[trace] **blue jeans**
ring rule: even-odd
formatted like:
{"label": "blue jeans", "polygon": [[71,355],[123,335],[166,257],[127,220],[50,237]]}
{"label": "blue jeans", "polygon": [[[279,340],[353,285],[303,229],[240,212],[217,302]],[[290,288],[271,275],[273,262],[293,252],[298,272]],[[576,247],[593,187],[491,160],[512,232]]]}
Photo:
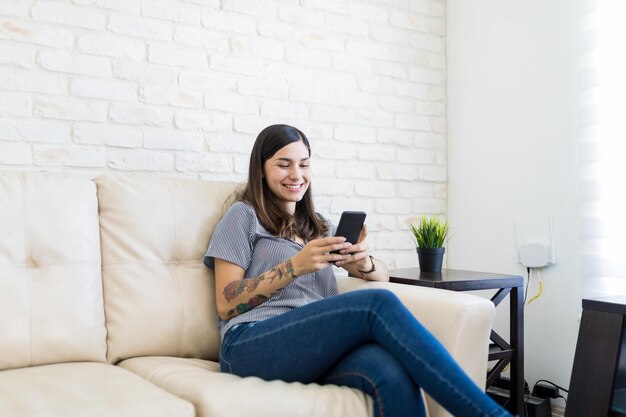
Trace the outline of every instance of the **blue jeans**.
{"label": "blue jeans", "polygon": [[362,390],[373,398],[375,417],[414,417],[426,415],[419,390],[420,386],[454,416],[507,417],[511,415],[490,398],[472,381],[438,341],[419,323],[394,294],[386,290],[373,289],[349,292],[301,307],[279,316],[259,322],[242,324],[231,329],[225,334],[220,355],[221,371],[243,376],[256,376],[266,380],[278,379],[293,382],[345,385]]}

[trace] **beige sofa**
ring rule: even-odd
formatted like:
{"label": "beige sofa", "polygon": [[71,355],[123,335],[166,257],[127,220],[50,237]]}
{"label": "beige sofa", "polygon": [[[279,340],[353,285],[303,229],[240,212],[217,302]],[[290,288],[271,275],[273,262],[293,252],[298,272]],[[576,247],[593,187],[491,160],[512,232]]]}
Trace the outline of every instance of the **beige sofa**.
{"label": "beige sofa", "polygon": [[[57,173],[0,173],[0,416],[21,417],[188,417],[373,416],[371,399],[357,390],[344,387],[267,381],[219,373],[218,361],[219,335],[217,330],[212,273],[201,262],[212,230],[221,215],[225,197],[233,190],[233,184],[169,179],[109,176],[91,180],[80,176]],[[490,301],[468,294],[364,281],[347,277],[338,279],[341,291],[365,288],[387,288],[394,292],[441,341],[478,384],[484,385],[487,360],[488,338],[495,310]],[[448,415],[428,399],[430,416]]]}

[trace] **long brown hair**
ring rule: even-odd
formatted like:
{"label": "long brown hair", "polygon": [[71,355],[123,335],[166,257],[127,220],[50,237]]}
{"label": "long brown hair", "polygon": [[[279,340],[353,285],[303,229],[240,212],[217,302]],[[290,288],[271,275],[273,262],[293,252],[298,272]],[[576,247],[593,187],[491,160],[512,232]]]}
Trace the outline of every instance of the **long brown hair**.
{"label": "long brown hair", "polygon": [[311,196],[312,192],[310,184],[301,200],[296,203],[295,211],[293,215],[284,210],[277,199],[267,185],[263,174],[264,164],[269,159],[279,150],[290,143],[302,141],[311,155],[309,141],[303,132],[292,126],[281,124],[276,124],[264,128],[257,137],[251,153],[249,167],[247,183],[236,193],[235,200],[247,202],[255,209],[259,221],[268,232],[277,237],[291,239],[299,237],[306,241],[324,236],[328,229],[328,225],[316,214]]}

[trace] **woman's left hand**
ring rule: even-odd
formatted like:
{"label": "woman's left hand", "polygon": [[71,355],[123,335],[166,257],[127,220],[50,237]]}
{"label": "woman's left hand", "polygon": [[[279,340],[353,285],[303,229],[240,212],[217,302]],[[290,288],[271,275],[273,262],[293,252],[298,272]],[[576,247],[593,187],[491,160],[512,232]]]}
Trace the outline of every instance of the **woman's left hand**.
{"label": "woman's left hand", "polygon": [[369,247],[365,240],[367,236],[367,226],[364,224],[359,237],[357,243],[352,245],[345,249],[340,250],[340,253],[350,255],[347,259],[334,263],[337,266],[345,267],[349,265],[354,265],[357,269],[368,270],[371,268],[371,262],[369,256]]}
{"label": "woman's left hand", "polygon": [[[334,264],[347,270],[351,276],[373,281],[389,281],[389,275],[385,263],[380,260],[376,259],[376,271],[371,271],[373,267],[369,252],[369,246],[365,241],[367,234],[367,227],[364,225],[359,237],[357,243],[350,246],[344,249],[340,250],[340,253],[350,255],[345,259]],[[360,271],[370,271],[365,273]]]}

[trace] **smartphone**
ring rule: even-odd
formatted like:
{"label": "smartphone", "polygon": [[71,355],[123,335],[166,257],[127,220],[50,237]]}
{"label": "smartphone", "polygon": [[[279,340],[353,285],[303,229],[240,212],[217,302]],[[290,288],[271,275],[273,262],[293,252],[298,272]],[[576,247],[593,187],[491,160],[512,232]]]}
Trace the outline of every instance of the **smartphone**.
{"label": "smartphone", "polygon": [[[366,213],[361,211],[344,211],[341,216],[335,235],[345,237],[347,242],[354,244],[356,244],[360,235],[366,217]],[[333,251],[332,254],[338,254],[340,251]]]}

